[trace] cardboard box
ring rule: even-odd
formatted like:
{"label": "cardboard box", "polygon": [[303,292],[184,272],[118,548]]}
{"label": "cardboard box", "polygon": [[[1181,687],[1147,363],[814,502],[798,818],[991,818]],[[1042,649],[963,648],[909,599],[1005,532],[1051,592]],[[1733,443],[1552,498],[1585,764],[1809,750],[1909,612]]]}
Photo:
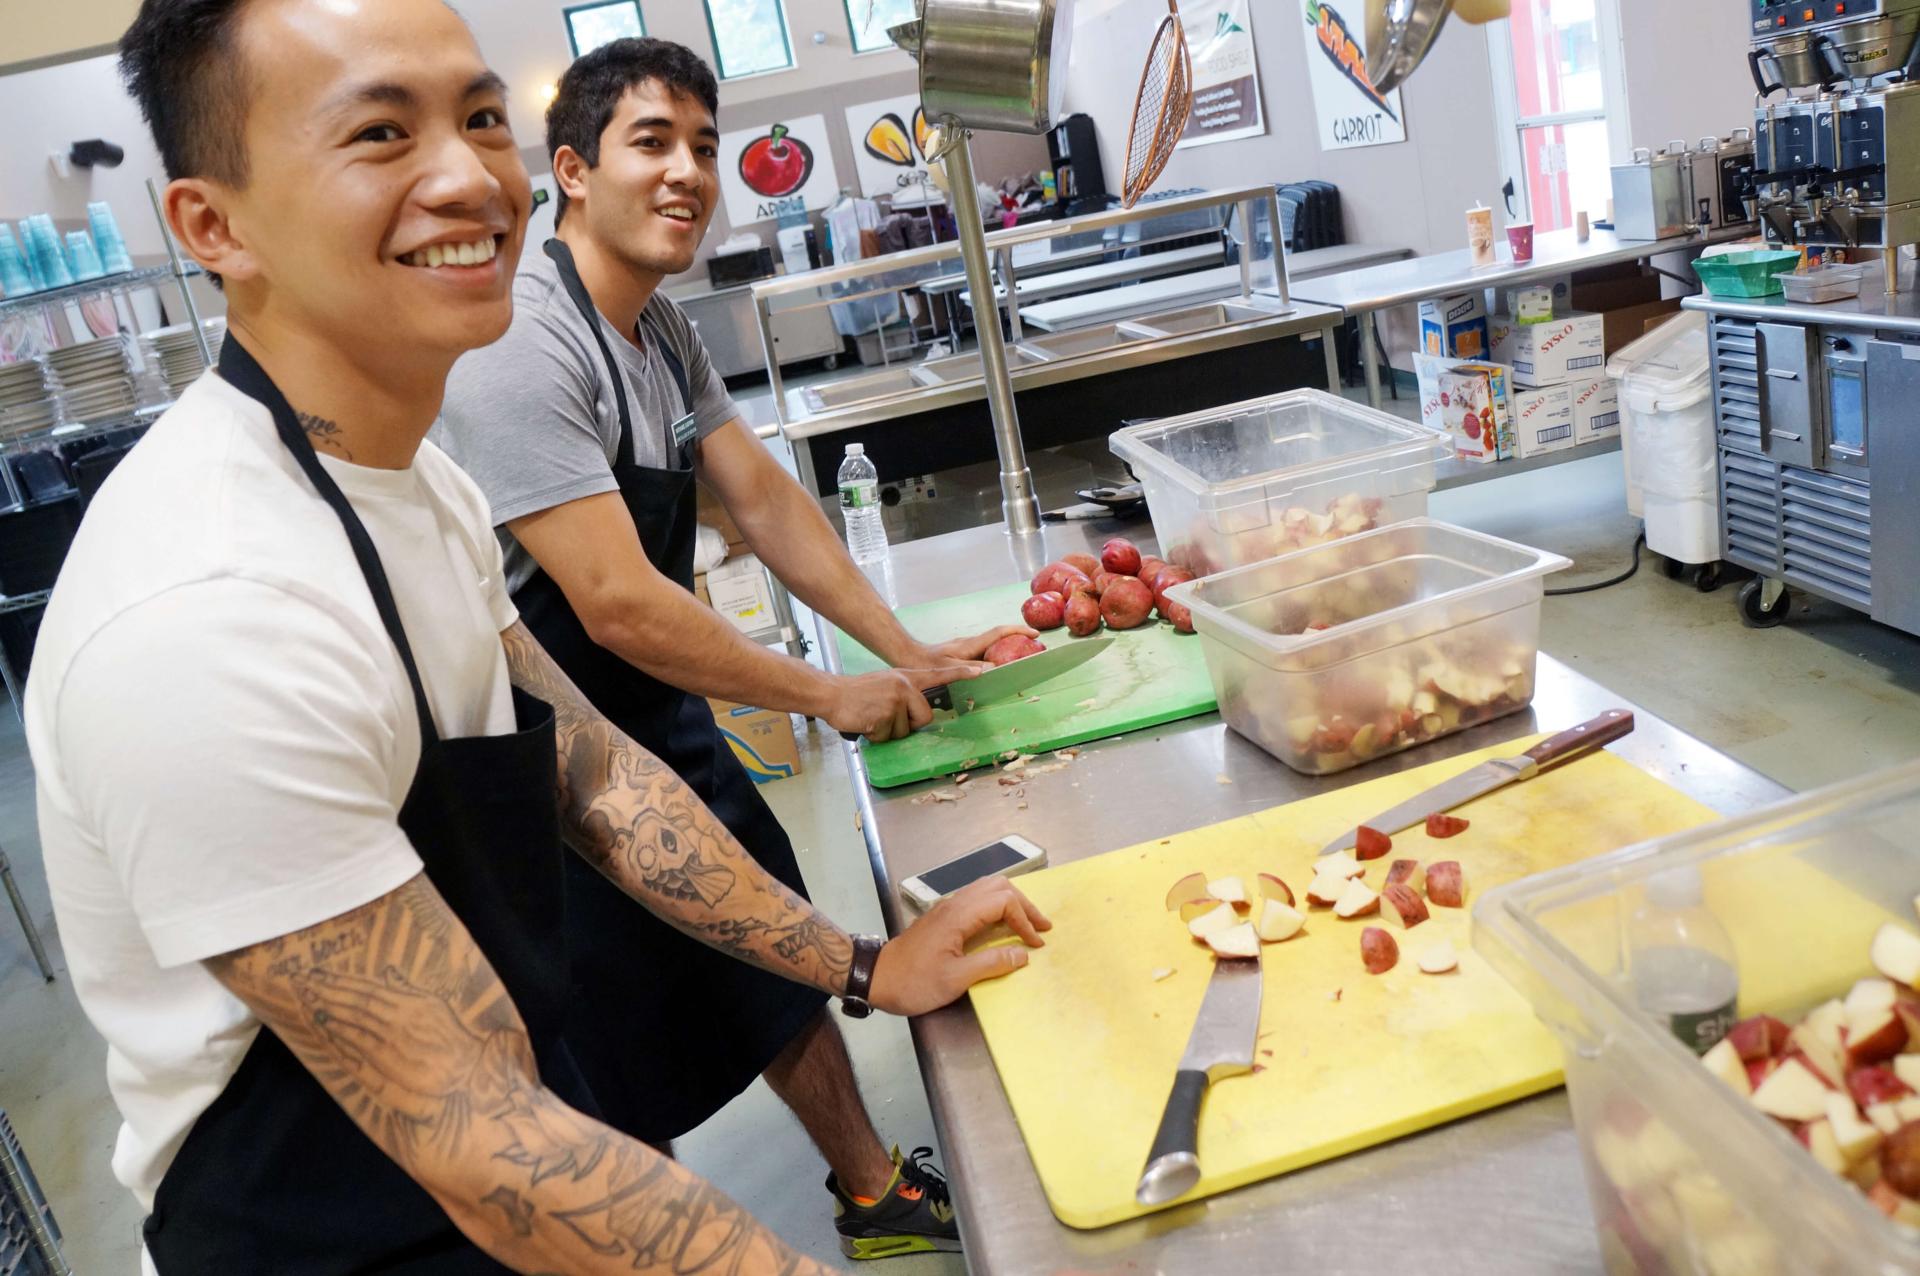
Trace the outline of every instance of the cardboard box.
{"label": "cardboard box", "polygon": [[1477,291],[1424,301],[1419,304],[1420,346],[1427,354],[1456,358],[1486,359],[1491,349],[1484,293]]}
{"label": "cardboard box", "polygon": [[1523,459],[1568,449],[1575,445],[1575,432],[1570,387],[1563,385],[1543,388],[1516,388],[1512,393],[1511,415],[1516,439],[1516,455]]}
{"label": "cardboard box", "polygon": [[696,483],[697,521],[720,530],[727,542],[729,559],[747,551],[746,539],[721,502],[703,485]]}
{"label": "cardboard box", "polygon": [[1411,353],[1411,359],[1416,378],[1422,424],[1429,428],[1445,432],[1449,429],[1442,412],[1440,377],[1456,361],[1444,357],[1432,355],[1416,350]]}
{"label": "cardboard box", "polygon": [[1671,298],[1609,311],[1603,315],[1605,350],[1610,354],[1639,338],[1652,326],[1656,326],[1680,310],[1680,298]]}
{"label": "cardboard box", "polygon": [[1618,382],[1610,377],[1601,377],[1594,380],[1570,383],[1567,388],[1571,397],[1571,417],[1574,445],[1584,444],[1619,435],[1621,420],[1618,398]]}
{"label": "cardboard box", "polygon": [[764,567],[756,556],[750,553],[729,559],[705,575],[705,588],[710,604],[744,633],[755,636],[777,626],[772,589]]}
{"label": "cardboard box", "polygon": [[1661,277],[1643,270],[1638,263],[1622,263],[1616,266],[1582,271],[1573,276],[1569,309],[1582,311],[1603,312],[1646,304],[1660,300]]}
{"label": "cardboard box", "polygon": [[1496,318],[1492,331],[1495,362],[1511,367],[1514,384],[1536,388],[1557,385],[1578,378],[1595,376],[1605,368],[1605,328],[1602,316],[1575,312],[1544,323],[1520,325],[1505,316]]}
{"label": "cardboard box", "polygon": [[1443,415],[1457,455],[1470,461],[1493,462],[1500,459],[1500,435],[1504,432],[1511,438],[1511,423],[1507,416],[1507,393],[1504,368],[1494,364],[1455,364],[1441,373],[1439,379]]}
{"label": "cardboard box", "polygon": [[756,784],[763,784],[798,774],[802,768],[791,715],[710,698],[708,703],[723,737]]}

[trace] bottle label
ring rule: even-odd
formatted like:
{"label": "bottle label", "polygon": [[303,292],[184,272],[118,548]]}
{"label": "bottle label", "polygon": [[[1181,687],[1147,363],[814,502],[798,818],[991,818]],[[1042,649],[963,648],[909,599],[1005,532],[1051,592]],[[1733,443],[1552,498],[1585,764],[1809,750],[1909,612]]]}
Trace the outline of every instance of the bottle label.
{"label": "bottle label", "polygon": [[842,483],[839,488],[841,509],[846,510],[873,507],[879,504],[877,483],[869,481]]}
{"label": "bottle label", "polygon": [[1731,999],[1722,1006],[1705,1011],[1668,1013],[1669,1026],[1678,1039],[1697,1054],[1703,1054],[1725,1037],[1737,1020],[1736,1001]]}

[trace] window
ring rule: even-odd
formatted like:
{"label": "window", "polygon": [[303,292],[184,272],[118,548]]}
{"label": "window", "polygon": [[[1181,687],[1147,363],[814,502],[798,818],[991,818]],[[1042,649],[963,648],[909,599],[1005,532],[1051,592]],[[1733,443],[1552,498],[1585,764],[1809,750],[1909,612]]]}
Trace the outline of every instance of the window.
{"label": "window", "polygon": [[573,53],[575,59],[616,39],[645,36],[645,27],[637,0],[603,0],[603,2],[571,6],[564,11]]}
{"label": "window", "polygon": [[794,56],[781,0],[704,0],[709,27],[721,79],[728,79],[788,69],[794,67]]}
{"label": "window", "polygon": [[863,54],[896,47],[888,35],[890,27],[914,20],[917,15],[915,0],[844,0],[854,53]]}
{"label": "window", "polygon": [[1511,215],[1516,221],[1531,217],[1537,233],[1572,226],[1578,211],[1600,219],[1611,195],[1611,156],[1627,154],[1625,86],[1619,34],[1618,0],[1513,0],[1511,18],[1487,26],[1503,167],[1513,185]]}

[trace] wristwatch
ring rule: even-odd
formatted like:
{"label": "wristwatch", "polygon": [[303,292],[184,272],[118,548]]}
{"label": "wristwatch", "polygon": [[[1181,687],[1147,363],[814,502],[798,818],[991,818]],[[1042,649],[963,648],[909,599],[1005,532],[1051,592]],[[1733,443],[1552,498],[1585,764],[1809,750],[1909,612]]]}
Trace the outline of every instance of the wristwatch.
{"label": "wristwatch", "polygon": [[841,1012],[850,1018],[861,1019],[872,1015],[873,1007],[868,998],[878,956],[886,941],[879,935],[857,935],[852,937],[853,952],[846,989],[841,1000]]}

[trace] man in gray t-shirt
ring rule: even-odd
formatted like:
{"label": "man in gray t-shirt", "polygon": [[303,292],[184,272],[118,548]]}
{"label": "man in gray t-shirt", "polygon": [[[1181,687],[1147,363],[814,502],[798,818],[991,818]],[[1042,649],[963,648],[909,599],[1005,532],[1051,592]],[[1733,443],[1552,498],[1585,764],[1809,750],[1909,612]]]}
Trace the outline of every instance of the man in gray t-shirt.
{"label": "man in gray t-shirt", "polygon": [[[585,695],[619,727],[676,771],[773,878],[805,895],[791,843],[720,736],[703,696],[800,713],[879,741],[932,720],[921,688],[979,672],[986,647],[1018,625],[929,647],[905,630],[857,567],[811,495],[786,473],[742,421],[685,315],[656,289],[666,276],[688,269],[718,199],[716,89],[710,70],[685,48],[658,40],[621,40],[586,55],[569,69],[548,112],[548,144],[559,194],[556,240],[529,248],[507,336],[455,365],[435,438],[481,484],[505,543],[510,587],[524,621]],[[584,868],[569,877],[567,946],[576,991],[567,1040],[610,1123],[655,1143],[678,1137],[761,1075],[803,1122],[833,1170],[828,1184],[843,1251],[859,1258],[959,1247],[944,1180],[913,1156],[886,1153],[862,1102],[842,1040],[816,994],[718,953],[738,936],[702,935],[711,948],[657,923]],[[862,677],[839,677],[754,643],[691,594],[695,479],[716,494],[757,555],[797,596],[894,666]],[[710,870],[698,846],[667,834],[671,855],[649,851],[643,868],[663,893],[726,894],[734,883]],[[846,973],[846,1010],[864,1014],[873,987],[906,978],[862,939],[820,958]],[[811,950],[819,937],[797,932],[777,941]]]}

